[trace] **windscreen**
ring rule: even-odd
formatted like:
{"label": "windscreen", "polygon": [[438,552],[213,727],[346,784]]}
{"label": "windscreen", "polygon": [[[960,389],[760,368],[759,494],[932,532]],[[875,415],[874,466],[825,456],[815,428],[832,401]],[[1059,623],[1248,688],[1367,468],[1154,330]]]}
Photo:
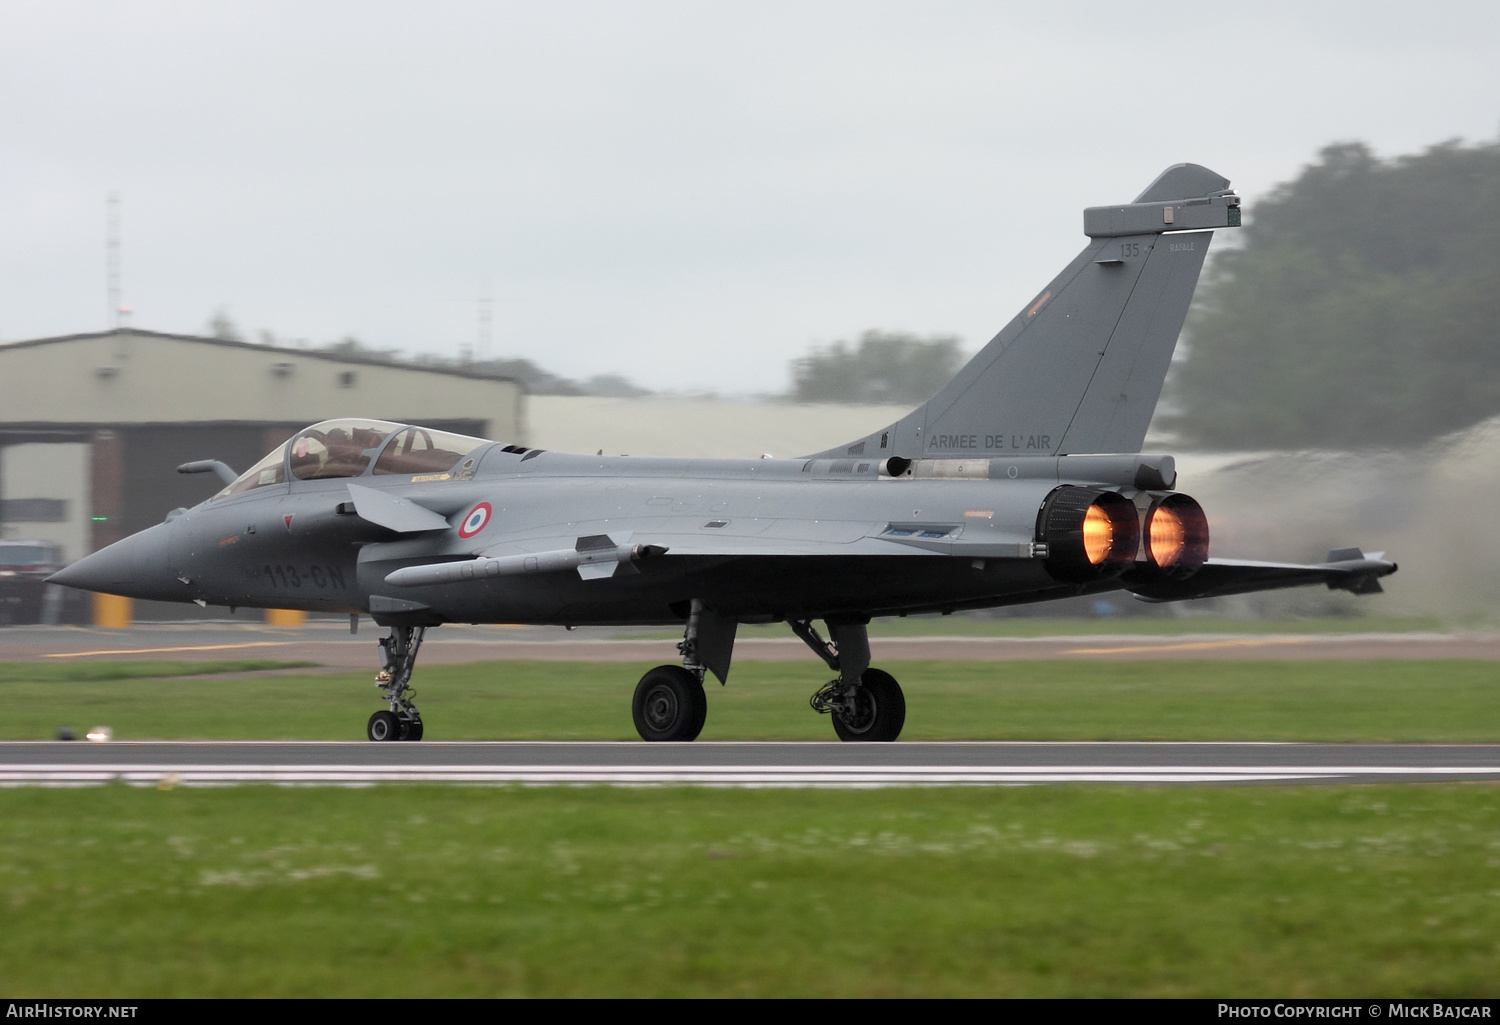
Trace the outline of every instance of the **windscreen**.
{"label": "windscreen", "polygon": [[358,476],[363,473],[386,438],[403,425],[379,420],[342,419],[322,422],[302,431],[286,444],[278,447],[212,498],[217,500],[263,487],[284,483],[289,462],[292,475],[301,480]]}
{"label": "windscreen", "polygon": [[286,444],[278,447],[253,466],[228,486],[213,496],[212,501],[266,486],[282,483],[284,479],[284,468]]}

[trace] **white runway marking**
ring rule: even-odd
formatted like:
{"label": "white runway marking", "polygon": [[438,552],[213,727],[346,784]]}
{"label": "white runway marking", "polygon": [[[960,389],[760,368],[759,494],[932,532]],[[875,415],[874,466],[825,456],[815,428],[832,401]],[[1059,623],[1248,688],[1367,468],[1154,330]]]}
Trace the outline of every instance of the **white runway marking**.
{"label": "white runway marking", "polygon": [[350,765],[284,766],[159,765],[133,764],[14,764],[0,767],[0,786],[82,786],[120,783],[136,786],[202,786],[253,783],[348,786],[428,782],[480,784],[570,785],[599,784],[629,786],[666,785],[857,788],[921,785],[1007,785],[1080,782],[1144,784],[1341,781],[1372,781],[1393,779],[1500,778],[1500,769],[1420,766],[1002,766],[965,767],[939,766],[860,767],[844,766],[586,766],[384,766]]}

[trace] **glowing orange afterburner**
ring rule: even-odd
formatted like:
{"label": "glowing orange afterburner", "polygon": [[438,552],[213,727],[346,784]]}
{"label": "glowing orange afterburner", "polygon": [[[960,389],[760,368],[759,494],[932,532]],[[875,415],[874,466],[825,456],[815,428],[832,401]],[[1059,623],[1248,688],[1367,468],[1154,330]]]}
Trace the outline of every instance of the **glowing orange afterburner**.
{"label": "glowing orange afterburner", "polygon": [[1181,518],[1173,509],[1163,506],[1158,506],[1150,512],[1148,531],[1148,550],[1154,562],[1159,566],[1168,567],[1176,565],[1182,555],[1186,539],[1186,528]]}
{"label": "glowing orange afterburner", "polygon": [[1141,539],[1141,520],[1135,503],[1115,492],[1089,487],[1062,485],[1049,494],[1038,514],[1037,540],[1046,546],[1046,568],[1055,579],[1071,582],[1084,582],[1101,580],[1124,572],[1135,560]]}
{"label": "glowing orange afterburner", "polygon": [[1198,503],[1186,495],[1173,494],[1155,500],[1146,517],[1144,534],[1147,559],[1152,565],[1175,579],[1184,579],[1198,570],[1208,560],[1209,530],[1206,516]]}
{"label": "glowing orange afterburner", "polygon": [[1100,565],[1108,557],[1113,546],[1114,530],[1113,523],[1108,513],[1097,505],[1088,507],[1084,520],[1082,531],[1085,554],[1089,562],[1094,565]]}

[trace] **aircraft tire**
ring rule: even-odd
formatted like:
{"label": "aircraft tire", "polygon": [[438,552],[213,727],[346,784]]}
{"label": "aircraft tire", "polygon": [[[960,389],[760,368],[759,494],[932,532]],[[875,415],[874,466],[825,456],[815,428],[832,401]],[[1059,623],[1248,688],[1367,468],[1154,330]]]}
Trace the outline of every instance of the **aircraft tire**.
{"label": "aircraft tire", "polygon": [[398,717],[387,709],[373,713],[367,724],[367,738],[373,742],[392,742],[402,739],[402,725]]}
{"label": "aircraft tire", "polygon": [[649,742],[687,742],[695,740],[701,731],[706,720],[707,702],[701,681],[695,674],[680,666],[664,665],[648,671],[642,678],[635,691],[632,708],[635,725],[642,739]]}
{"label": "aircraft tire", "polygon": [[408,741],[420,741],[423,736],[423,723],[419,718],[405,723],[406,729],[405,734],[401,739]]}
{"label": "aircraft tire", "polygon": [[897,681],[889,674],[879,669],[868,668],[860,679],[863,693],[858,700],[862,702],[862,714],[854,721],[849,721],[836,710],[832,714],[833,726],[840,740],[847,742],[891,742],[898,738],[904,725],[905,713],[904,695]]}

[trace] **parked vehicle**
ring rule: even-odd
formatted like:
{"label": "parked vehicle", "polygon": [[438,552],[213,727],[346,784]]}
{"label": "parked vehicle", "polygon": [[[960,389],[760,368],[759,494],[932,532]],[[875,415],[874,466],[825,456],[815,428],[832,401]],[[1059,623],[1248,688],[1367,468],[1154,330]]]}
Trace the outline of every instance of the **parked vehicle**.
{"label": "parked vehicle", "polygon": [[63,568],[65,562],[60,544],[43,540],[0,540],[0,625],[13,625],[88,621],[87,604],[77,601],[68,589],[46,584],[46,578]]}

